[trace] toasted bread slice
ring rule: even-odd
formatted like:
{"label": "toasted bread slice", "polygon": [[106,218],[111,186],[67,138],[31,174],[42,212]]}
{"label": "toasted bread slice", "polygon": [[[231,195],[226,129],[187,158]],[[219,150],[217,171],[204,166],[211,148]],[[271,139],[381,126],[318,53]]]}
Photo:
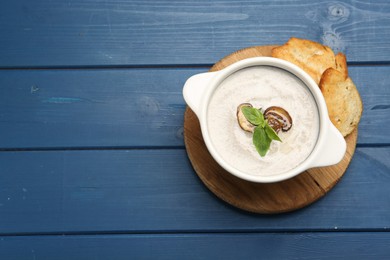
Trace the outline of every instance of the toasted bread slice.
{"label": "toasted bread slice", "polygon": [[334,53],[330,48],[319,43],[312,41],[304,39],[295,38],[293,37],[285,44],[272,50],[272,57],[283,59],[291,62],[295,64],[301,68],[309,74],[314,80],[318,85],[322,75],[325,70],[330,67],[335,68],[336,66],[336,61]]}
{"label": "toasted bread slice", "polygon": [[341,132],[344,137],[351,133],[357,126],[360,120],[363,110],[363,106],[361,98],[351,78],[345,76],[342,69],[341,71],[334,68],[328,68],[323,74],[319,85],[326,102],[330,119],[337,129]]}
{"label": "toasted bread slice", "polygon": [[349,78],[348,77],[348,72],[346,56],[343,53],[339,52],[335,57],[336,66],[335,68],[342,73],[345,79]]}

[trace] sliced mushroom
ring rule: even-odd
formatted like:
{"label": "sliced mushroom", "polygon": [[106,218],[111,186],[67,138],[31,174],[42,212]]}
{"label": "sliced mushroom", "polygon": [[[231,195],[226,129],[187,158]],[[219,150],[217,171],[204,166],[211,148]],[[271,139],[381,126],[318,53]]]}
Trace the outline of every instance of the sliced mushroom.
{"label": "sliced mushroom", "polygon": [[292,119],[288,112],[284,109],[281,107],[276,106],[272,106],[268,108],[267,108],[264,113],[264,117],[267,121],[270,126],[278,133],[281,130],[285,132],[289,130],[292,126]]}
{"label": "sliced mushroom", "polygon": [[278,119],[272,116],[270,116],[267,120],[268,124],[274,129],[276,133],[279,133],[282,128],[283,128],[283,123]]}
{"label": "sliced mushroom", "polygon": [[241,103],[237,108],[237,118],[239,125],[244,131],[251,132],[253,133],[254,131],[255,126],[248,121],[244,115],[241,109],[244,107],[254,107],[249,103]]}

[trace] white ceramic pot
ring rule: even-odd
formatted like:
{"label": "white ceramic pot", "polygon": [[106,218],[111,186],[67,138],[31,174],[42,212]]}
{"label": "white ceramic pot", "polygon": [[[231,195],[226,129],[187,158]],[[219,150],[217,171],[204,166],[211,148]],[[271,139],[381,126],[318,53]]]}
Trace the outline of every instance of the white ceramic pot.
{"label": "white ceramic pot", "polygon": [[[291,178],[301,173],[310,168],[336,164],[341,161],[346,151],[346,142],[341,134],[330,121],[325,101],[319,87],[309,75],[297,66],[289,62],[279,59],[268,57],[257,57],[243,60],[233,64],[220,71],[203,73],[192,76],[186,82],[184,86],[183,93],[185,101],[195,113],[199,119],[203,138],[210,153],[217,163],[230,173],[242,179],[254,182],[265,183],[277,182]],[[239,70],[253,66],[271,66],[279,68],[293,74],[301,80],[311,92],[313,96],[318,109],[319,119],[319,131],[317,141],[309,156],[301,163],[296,167],[281,174],[268,176],[248,174],[239,170],[228,162],[223,159],[217,151],[210,139],[207,122],[207,110],[210,99],[215,90],[221,83],[225,79],[230,75]]]}

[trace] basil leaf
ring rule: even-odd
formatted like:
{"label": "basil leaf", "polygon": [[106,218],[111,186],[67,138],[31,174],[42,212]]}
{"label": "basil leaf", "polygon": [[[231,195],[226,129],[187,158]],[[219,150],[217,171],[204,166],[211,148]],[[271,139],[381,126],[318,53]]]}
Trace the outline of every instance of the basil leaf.
{"label": "basil leaf", "polygon": [[253,144],[255,145],[256,149],[261,156],[264,157],[269,149],[270,145],[272,141],[268,136],[265,131],[261,126],[257,126],[254,131],[253,138]]}
{"label": "basil leaf", "polygon": [[282,142],[282,141],[272,127],[267,123],[265,125],[265,131],[268,137],[272,140],[274,140]]}
{"label": "basil leaf", "polygon": [[260,124],[258,124],[264,128],[264,126],[266,123],[263,113],[259,110],[261,109],[256,109],[259,114]]}
{"label": "basil leaf", "polygon": [[244,106],[246,107],[242,107],[241,110],[243,113],[246,119],[252,124],[257,126],[258,125],[263,125],[265,121],[264,118],[263,114],[258,109],[251,107]]}

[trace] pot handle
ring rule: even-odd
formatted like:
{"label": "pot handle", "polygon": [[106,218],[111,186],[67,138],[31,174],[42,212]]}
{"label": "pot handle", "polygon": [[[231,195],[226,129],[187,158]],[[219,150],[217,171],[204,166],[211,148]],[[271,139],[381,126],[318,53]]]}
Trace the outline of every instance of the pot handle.
{"label": "pot handle", "polygon": [[198,117],[199,118],[201,107],[202,99],[204,96],[206,90],[210,82],[215,76],[217,72],[205,72],[207,73],[203,73],[197,74],[189,78],[185,83],[183,90],[183,96],[185,100],[185,101]]}
{"label": "pot handle", "polygon": [[328,131],[323,141],[326,142],[322,144],[322,148],[318,151],[317,155],[313,162],[313,167],[317,167],[328,166],[336,164],[340,162],[343,158],[346,152],[346,142],[344,138],[337,128],[332,124],[330,120],[328,122],[329,126],[328,127]]}

